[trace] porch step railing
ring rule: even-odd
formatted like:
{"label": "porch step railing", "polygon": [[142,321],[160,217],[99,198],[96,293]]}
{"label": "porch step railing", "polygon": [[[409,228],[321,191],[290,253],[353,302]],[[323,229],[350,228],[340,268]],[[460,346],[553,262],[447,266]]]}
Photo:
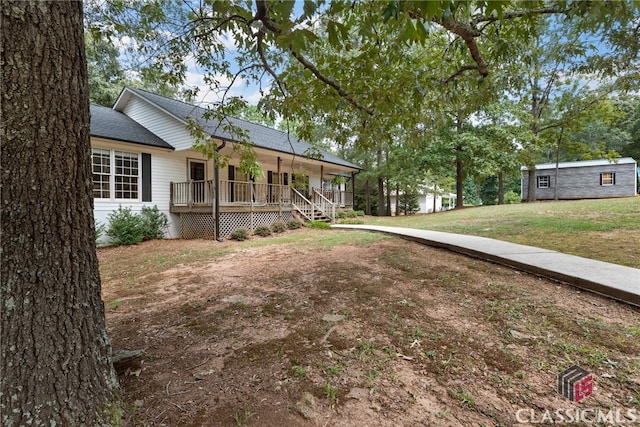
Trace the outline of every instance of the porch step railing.
{"label": "porch step railing", "polygon": [[336,203],[334,203],[327,198],[317,189],[313,188],[312,191],[312,202],[315,209],[321,212],[333,222],[335,222],[336,214]]}
{"label": "porch step railing", "polygon": [[296,189],[291,189],[292,199],[292,206],[303,216],[310,221],[315,221],[328,220],[335,223],[336,213],[336,204],[332,202],[322,195],[316,189],[312,189],[311,200],[307,198]]}

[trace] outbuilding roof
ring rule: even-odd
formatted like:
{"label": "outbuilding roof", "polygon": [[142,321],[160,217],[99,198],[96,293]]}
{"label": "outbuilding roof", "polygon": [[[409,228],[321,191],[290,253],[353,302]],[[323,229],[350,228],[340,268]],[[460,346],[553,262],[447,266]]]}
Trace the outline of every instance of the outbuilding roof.
{"label": "outbuilding roof", "polygon": [[155,147],[174,150],[174,147],[123,113],[110,108],[91,104],[90,109],[91,116],[90,125],[90,132],[91,136],[99,137]]}
{"label": "outbuilding roof", "polygon": [[[636,161],[632,158],[627,157],[623,158],[618,158],[614,160],[603,159],[580,161],[566,162],[562,162],[558,163],[558,168],[576,168],[581,167],[602,166],[618,164],[636,164]],[[544,164],[536,164],[535,167],[536,170],[541,170],[556,169],[556,163],[546,163]],[[521,166],[522,171],[529,169],[525,166]]]}
{"label": "outbuilding roof", "polygon": [[[240,129],[246,133],[249,141],[256,147],[299,156],[307,156],[311,153],[320,153],[322,161],[358,170],[359,167],[326,151],[313,146],[286,133],[263,125],[232,117],[227,117],[231,125]],[[125,87],[114,108],[117,108],[125,93],[129,91],[185,123],[190,119],[194,120],[210,135],[215,138],[238,142],[242,139],[236,135],[228,133],[218,120],[208,120],[204,118],[205,109],[188,103],[172,99],[135,88]]]}

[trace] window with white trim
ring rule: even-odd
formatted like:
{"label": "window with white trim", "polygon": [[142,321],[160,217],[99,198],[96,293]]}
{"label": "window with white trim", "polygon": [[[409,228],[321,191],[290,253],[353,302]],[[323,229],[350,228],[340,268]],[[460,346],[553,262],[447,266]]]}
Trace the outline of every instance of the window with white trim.
{"label": "window with white trim", "polygon": [[600,185],[605,186],[610,186],[615,185],[615,173],[611,172],[605,172],[600,174]]}
{"label": "window with white trim", "polygon": [[550,176],[538,176],[537,179],[537,188],[549,188],[550,186]]}
{"label": "window with white trim", "polygon": [[140,169],[140,153],[135,153],[96,148],[92,148],[92,155],[93,187],[93,194],[94,198],[108,199],[122,199],[137,200],[139,197]]}
{"label": "window with white trim", "polygon": [[111,161],[111,154],[110,150],[93,148],[92,151],[92,165],[93,187],[93,198],[110,198],[110,191]]}

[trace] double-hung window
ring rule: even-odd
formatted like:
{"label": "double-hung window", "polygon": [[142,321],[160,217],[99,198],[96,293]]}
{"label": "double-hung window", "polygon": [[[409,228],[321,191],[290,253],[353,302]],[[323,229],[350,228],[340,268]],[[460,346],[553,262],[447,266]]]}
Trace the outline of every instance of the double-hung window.
{"label": "double-hung window", "polygon": [[537,179],[537,188],[549,188],[550,186],[550,176],[538,176]]}
{"label": "double-hung window", "polygon": [[141,175],[140,153],[136,153],[113,150],[94,148],[92,152],[93,194],[94,198],[107,199],[118,199],[137,200],[139,199]]}
{"label": "double-hung window", "polygon": [[605,172],[600,174],[600,185],[605,186],[610,186],[615,185],[615,173],[611,172]]}

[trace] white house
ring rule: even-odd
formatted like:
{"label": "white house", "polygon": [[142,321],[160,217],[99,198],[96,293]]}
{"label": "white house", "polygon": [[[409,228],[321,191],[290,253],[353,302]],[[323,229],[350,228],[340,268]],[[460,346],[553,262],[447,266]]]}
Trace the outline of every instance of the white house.
{"label": "white house", "polygon": [[[414,213],[423,214],[437,212],[455,208],[456,195],[451,193],[434,195],[432,192],[422,191],[418,195],[419,210]],[[397,194],[393,192],[390,196],[391,211],[392,215],[395,215],[397,202]]]}
{"label": "white house", "polygon": [[[91,106],[91,135],[95,217],[97,222],[106,224],[109,213],[121,206],[129,207],[136,213],[144,206],[156,206],[171,219],[167,237],[198,238],[218,238],[227,236],[237,229],[243,228],[250,231],[256,227],[297,217],[304,219],[334,219],[336,209],[351,209],[353,205],[353,175],[361,169],[357,166],[275,129],[235,118],[228,118],[231,124],[245,132],[258,157],[264,176],[259,179],[243,175],[238,168],[239,160],[232,147],[241,140],[215,123],[203,119],[204,108],[125,86],[113,108]],[[230,156],[229,164],[223,168],[193,148],[195,140],[186,126],[192,119],[211,139],[211,143],[221,154]],[[335,180],[336,176],[352,178]]]}

